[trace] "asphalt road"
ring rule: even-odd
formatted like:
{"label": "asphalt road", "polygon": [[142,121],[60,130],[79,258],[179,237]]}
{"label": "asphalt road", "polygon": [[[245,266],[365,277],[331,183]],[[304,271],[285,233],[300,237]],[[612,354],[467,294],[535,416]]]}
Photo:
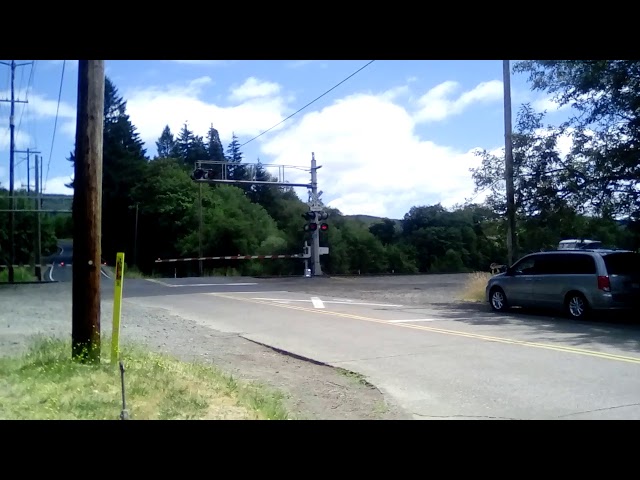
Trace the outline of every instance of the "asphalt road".
{"label": "asphalt road", "polygon": [[[50,265],[45,271],[43,275],[43,281],[72,282],[73,278],[73,240],[63,240],[58,242],[59,251],[55,254],[50,256],[46,259],[46,263]],[[104,269],[102,271],[103,279],[109,280],[109,278]]]}
{"label": "asphalt road", "polygon": [[[640,326],[601,322],[580,323],[559,317],[515,313],[495,314],[486,307],[442,302],[420,306],[351,298],[347,292],[365,288],[370,292],[378,287],[381,299],[394,280],[380,281],[359,280],[294,278],[272,280],[240,278],[125,280],[124,296],[137,303],[164,308],[217,330],[240,334],[247,339],[318,361],[360,373],[418,419],[480,418],[495,419],[640,419]],[[111,296],[112,282],[104,281],[103,296]],[[421,288],[427,289],[429,281],[437,288],[438,277],[433,275]]]}

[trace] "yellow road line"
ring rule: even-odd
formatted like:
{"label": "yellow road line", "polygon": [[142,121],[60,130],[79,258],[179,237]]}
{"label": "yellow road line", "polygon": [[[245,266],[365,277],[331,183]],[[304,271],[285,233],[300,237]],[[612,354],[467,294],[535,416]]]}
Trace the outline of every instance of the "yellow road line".
{"label": "yellow road line", "polygon": [[594,351],[573,347],[525,341],[459,331],[426,326],[398,323],[390,323],[385,320],[339,312],[334,312],[292,305],[283,304],[245,298],[241,298],[218,293],[210,293],[210,295],[233,300],[266,305],[283,308],[330,316],[348,318],[382,324],[395,327],[407,328],[454,336],[470,338],[499,343],[525,346],[562,352],[571,353],[588,356],[630,363],[640,364],[640,358]]}

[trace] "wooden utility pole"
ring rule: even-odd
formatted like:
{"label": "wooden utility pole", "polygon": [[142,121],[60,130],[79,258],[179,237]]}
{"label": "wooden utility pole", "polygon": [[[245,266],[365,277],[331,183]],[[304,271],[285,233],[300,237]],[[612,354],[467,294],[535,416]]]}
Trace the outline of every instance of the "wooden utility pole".
{"label": "wooden utility pole", "polygon": [[15,156],[15,103],[27,103],[27,100],[17,100],[15,97],[15,76],[16,68],[25,65],[31,64],[34,62],[16,63],[14,59],[9,62],[0,62],[1,63],[10,67],[10,99],[1,99],[0,101],[10,103],[10,156],[9,167],[10,171],[9,190],[10,209],[9,224],[9,233],[10,253],[8,269],[8,283],[14,283],[15,244],[15,221],[16,201],[14,188]]}
{"label": "wooden utility pole", "polygon": [[503,60],[504,109],[505,133],[505,173],[506,189],[507,221],[507,239],[508,261],[509,266],[513,264],[515,260],[517,244],[516,231],[516,218],[514,188],[514,173],[513,158],[512,135],[512,121],[510,75],[510,64],[509,60]]}
{"label": "wooden utility pole", "polygon": [[41,206],[40,202],[41,192],[40,178],[39,171],[41,167],[39,160],[38,155],[35,155],[35,169],[34,173],[35,181],[35,192],[36,228],[36,233],[34,241],[35,261],[35,274],[38,281],[42,281],[41,254]]}
{"label": "wooden utility pole", "polygon": [[103,118],[105,81],[104,60],[79,60],[76,139],[74,178],[73,219],[74,241],[73,258],[72,357],[80,361],[98,363],[100,359],[100,307],[101,239],[102,166],[103,162]]}

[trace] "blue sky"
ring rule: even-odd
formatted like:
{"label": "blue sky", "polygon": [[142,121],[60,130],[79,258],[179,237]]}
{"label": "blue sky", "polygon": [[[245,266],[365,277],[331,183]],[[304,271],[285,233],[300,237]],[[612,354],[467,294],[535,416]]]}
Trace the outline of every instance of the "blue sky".
{"label": "blue sky", "polygon": [[[319,164],[319,187],[323,192],[323,201],[347,214],[365,214],[400,218],[413,206],[439,203],[449,207],[474,195],[469,168],[479,164],[472,152],[476,147],[499,151],[504,145],[502,60],[447,61],[423,60],[377,60],[295,116],[242,148],[246,162],[308,166],[313,151]],[[370,61],[364,60],[219,61],[141,60],[106,60],[106,72],[128,104],[128,112],[146,144],[149,157],[155,155],[155,142],[166,124],[176,135],[185,121],[197,134],[204,135],[211,124],[219,131],[225,148],[234,131],[242,144],[273,126],[337,84]],[[46,193],[72,193],[64,187],[74,173],[67,159],[74,146],[77,75],[77,60],[65,60],[60,106],[58,100],[63,60],[35,60],[35,64],[17,68],[15,82],[17,97],[30,103],[16,105],[16,149],[40,150],[45,160]],[[513,118],[522,102],[531,102],[538,110],[547,109],[549,123],[559,123],[567,117],[543,94],[531,91],[524,76],[512,76]],[[9,175],[9,103],[0,103],[0,183],[7,188]],[[16,154],[16,188],[26,183],[27,167],[24,154]],[[0,99],[9,97],[9,68],[0,64]],[[285,169],[287,180],[308,182],[307,172]],[[299,190],[300,197],[306,200],[306,191]],[[58,114],[54,139],[56,110]]]}

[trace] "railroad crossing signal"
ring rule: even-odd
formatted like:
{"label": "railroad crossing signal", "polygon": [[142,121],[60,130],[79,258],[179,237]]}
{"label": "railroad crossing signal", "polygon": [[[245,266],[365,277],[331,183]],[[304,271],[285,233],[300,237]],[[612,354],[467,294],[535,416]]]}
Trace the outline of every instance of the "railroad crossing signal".
{"label": "railroad crossing signal", "polygon": [[317,216],[316,212],[312,211],[308,211],[301,215],[303,216],[302,217],[309,222],[304,225],[304,231],[311,232],[317,231],[318,225],[316,222],[316,216]]}
{"label": "railroad crossing signal", "polygon": [[308,223],[304,225],[304,231],[309,232],[314,232],[319,229],[321,231],[328,231],[329,227],[327,223],[319,223],[320,220],[326,220],[329,215],[327,212],[315,211],[308,211],[301,215]]}
{"label": "railroad crossing signal", "polygon": [[[318,212],[317,217],[318,220],[326,220],[329,216],[328,212]],[[327,223],[324,222],[320,224],[320,230],[324,232],[328,231],[329,227]]]}

